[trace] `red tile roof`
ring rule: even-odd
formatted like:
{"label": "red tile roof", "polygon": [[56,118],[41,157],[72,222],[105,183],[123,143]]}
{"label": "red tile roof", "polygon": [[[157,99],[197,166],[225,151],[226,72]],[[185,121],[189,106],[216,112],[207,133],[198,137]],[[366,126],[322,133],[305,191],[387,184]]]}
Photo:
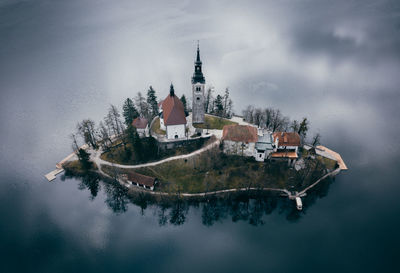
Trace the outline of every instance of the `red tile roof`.
{"label": "red tile roof", "polygon": [[164,123],[166,126],[171,125],[187,124],[186,123],[186,116],[184,111],[184,107],[182,103],[179,98],[175,95],[171,96],[170,93],[164,100],[162,103],[163,115],[164,119]]}
{"label": "red tile roof", "polygon": [[223,128],[223,134],[222,139],[225,140],[229,140],[239,142],[257,142],[258,137],[257,134],[257,128],[247,125],[225,125]]}
{"label": "red tile roof", "polygon": [[151,187],[154,186],[155,182],[156,182],[156,178],[144,175],[135,172],[132,172],[128,173],[128,181],[130,181],[143,185]]}
{"label": "red tile roof", "polygon": [[300,146],[300,137],[298,133],[294,132],[276,132],[272,134],[275,142],[277,137],[278,139],[278,146]]}
{"label": "red tile roof", "polygon": [[145,129],[148,123],[148,120],[145,118],[141,117],[137,117],[137,118],[133,120],[132,125],[133,126],[139,129]]}

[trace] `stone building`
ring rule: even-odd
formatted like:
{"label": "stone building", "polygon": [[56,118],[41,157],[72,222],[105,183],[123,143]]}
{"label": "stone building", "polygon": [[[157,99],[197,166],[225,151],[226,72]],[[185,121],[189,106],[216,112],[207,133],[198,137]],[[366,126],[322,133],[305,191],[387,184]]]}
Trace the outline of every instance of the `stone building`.
{"label": "stone building", "polygon": [[192,79],[192,124],[200,123],[204,123],[205,113],[205,79],[202,72],[202,63],[200,57],[199,44],[197,47],[197,55],[196,60],[194,64],[195,66],[195,70]]}
{"label": "stone building", "polygon": [[238,155],[252,157],[255,153],[255,143],[257,142],[258,138],[257,132],[257,128],[249,125],[225,125],[223,128],[223,134],[222,138],[223,144],[223,149],[224,153],[231,155]]}

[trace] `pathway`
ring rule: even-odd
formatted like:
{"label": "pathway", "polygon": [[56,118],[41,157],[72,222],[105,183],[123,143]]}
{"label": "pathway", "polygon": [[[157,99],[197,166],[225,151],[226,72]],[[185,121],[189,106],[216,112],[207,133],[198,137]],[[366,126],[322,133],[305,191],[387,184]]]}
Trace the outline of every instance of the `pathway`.
{"label": "pathway", "polygon": [[159,161],[142,164],[134,165],[126,165],[114,163],[109,162],[102,159],[100,157],[102,153],[102,150],[100,149],[96,151],[94,150],[90,150],[91,157],[92,161],[99,167],[100,170],[101,165],[105,165],[117,167],[127,169],[140,168],[158,165],[167,162],[175,160],[189,158],[193,156],[197,155],[203,152],[219,145],[220,141],[221,140],[217,140],[210,144],[204,147],[189,154],[175,156],[164,159]]}

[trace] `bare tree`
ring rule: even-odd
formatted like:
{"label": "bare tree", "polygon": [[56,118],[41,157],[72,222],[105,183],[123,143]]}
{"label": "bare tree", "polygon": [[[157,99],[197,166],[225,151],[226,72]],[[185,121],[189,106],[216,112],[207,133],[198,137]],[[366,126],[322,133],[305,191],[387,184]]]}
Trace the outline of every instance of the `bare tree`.
{"label": "bare tree", "polygon": [[71,134],[71,136],[70,136],[72,140],[72,148],[75,153],[77,153],[79,149],[79,147],[77,141],[76,136],[75,134]]}
{"label": "bare tree", "polygon": [[227,117],[227,109],[230,98],[229,100],[229,91],[228,86],[225,90],[225,93],[223,99],[223,116],[226,117]]}
{"label": "bare tree", "polygon": [[87,144],[94,148],[97,148],[97,143],[96,145],[97,140],[95,128],[95,123],[93,120],[89,119],[86,119],[81,122],[77,124],[77,126],[78,134],[82,136]]}
{"label": "bare tree", "polygon": [[255,124],[256,124],[259,128],[261,124],[263,119],[263,112],[261,108],[256,108],[254,111],[254,115],[253,120]]}
{"label": "bare tree", "polygon": [[109,111],[105,119],[106,126],[108,126],[116,136],[120,135],[121,134],[123,130],[123,126],[121,121],[120,118],[120,114],[116,106],[112,105],[110,105]]}
{"label": "bare tree", "polygon": [[229,118],[231,118],[233,113],[232,114],[233,108],[233,103],[232,99],[229,99],[226,111],[228,119]]}
{"label": "bare tree", "polygon": [[266,108],[264,111],[264,123],[266,128],[269,129],[271,128],[271,126],[273,119],[274,113],[274,109],[270,108]]}
{"label": "bare tree", "polygon": [[100,121],[98,129],[99,138],[101,139],[103,148],[105,150],[107,150],[110,146],[112,142],[110,137],[109,130],[104,124],[102,121]]}
{"label": "bare tree", "polygon": [[290,128],[291,128],[293,132],[298,132],[299,128],[299,122],[297,120],[293,120],[290,126]]}
{"label": "bare tree", "polygon": [[321,135],[318,133],[316,133],[313,137],[312,142],[312,146],[315,147],[319,145],[320,145]]}
{"label": "bare tree", "polygon": [[253,123],[253,116],[254,110],[254,106],[250,105],[249,104],[245,110],[243,110],[243,116],[246,121],[250,123]]}
{"label": "bare tree", "polygon": [[210,109],[210,102],[213,101],[212,94],[214,90],[212,87],[210,87],[207,89],[206,100],[204,105],[205,107],[205,112],[207,113],[211,112],[209,111]]}
{"label": "bare tree", "polygon": [[277,131],[282,125],[282,116],[280,110],[278,109],[279,110],[275,110],[273,114],[271,127],[273,132]]}
{"label": "bare tree", "polygon": [[141,92],[138,92],[137,97],[136,95],[135,100],[136,106],[141,116],[144,117],[149,118],[149,113],[150,111],[148,103],[147,103],[145,98],[143,96]]}

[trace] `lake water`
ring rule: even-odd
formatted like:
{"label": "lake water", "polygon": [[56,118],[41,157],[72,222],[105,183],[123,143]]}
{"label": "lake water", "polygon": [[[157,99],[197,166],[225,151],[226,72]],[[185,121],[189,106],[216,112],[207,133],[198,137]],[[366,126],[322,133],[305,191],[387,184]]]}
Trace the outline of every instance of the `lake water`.
{"label": "lake water", "polygon": [[[61,4],[55,7],[49,3],[38,6],[29,1],[14,5],[1,6],[0,93],[0,272],[286,272],[396,272],[400,241],[399,165],[398,161],[400,126],[398,116],[399,101],[397,78],[390,73],[391,82],[377,87],[378,83],[364,74],[363,85],[357,86],[350,78],[342,76],[350,85],[342,92],[343,85],[326,80],[321,88],[305,84],[293,90],[279,75],[270,76],[282,81],[281,89],[273,94],[255,88],[249,96],[245,88],[265,79],[264,75],[244,76],[231,85],[231,92],[238,113],[249,101],[261,106],[275,105],[291,116],[309,116],[314,131],[320,131],[324,145],[340,153],[350,169],[341,173],[319,198],[305,204],[307,208],[298,214],[292,212],[292,203],[281,200],[258,207],[254,202],[236,204],[180,205],[178,215],[171,209],[163,210],[155,206],[140,207],[123,198],[119,193],[101,183],[97,193],[96,184],[90,184],[92,191],[79,180],[59,176],[51,184],[42,176],[55,168],[55,163],[71,152],[71,142],[68,135],[75,130],[76,122],[89,116],[98,121],[105,115],[109,102],[121,106],[123,99],[147,88],[153,76],[159,98],[167,95],[170,80],[177,82],[177,93],[190,88],[193,52],[192,41],[168,39],[148,50],[156,50],[171,42],[177,48],[172,55],[185,47],[184,58],[166,67],[154,60],[139,44],[136,52],[110,49],[116,39],[123,43],[125,21],[108,25],[114,16],[106,17],[104,22],[93,21],[94,15],[87,17],[74,5]],[[144,81],[136,73],[143,67],[136,63],[131,71],[125,66],[136,58],[136,54],[144,54],[153,66],[143,68]],[[220,68],[208,57],[210,67],[205,77],[217,78],[215,69]],[[386,79],[387,73],[372,62],[364,65]],[[212,49],[210,41],[204,45],[215,58],[220,52]],[[392,71],[398,71],[398,58],[390,60]],[[303,84],[307,80],[297,74],[291,76]],[[104,15],[108,5],[103,2],[100,15]],[[153,75],[147,74],[153,67],[160,67]],[[122,19],[127,16],[122,9],[111,13],[121,13]],[[78,10],[78,22],[72,20]],[[240,214],[250,210],[249,216]]]}

